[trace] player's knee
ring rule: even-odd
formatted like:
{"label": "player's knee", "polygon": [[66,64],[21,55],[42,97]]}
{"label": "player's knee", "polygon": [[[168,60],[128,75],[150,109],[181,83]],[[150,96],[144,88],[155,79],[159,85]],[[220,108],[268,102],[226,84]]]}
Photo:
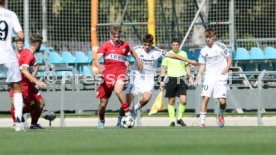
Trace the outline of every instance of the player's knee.
{"label": "player's knee", "polygon": [[45,102],[43,101],[39,103],[41,104],[39,105],[40,109],[43,109],[45,106]]}
{"label": "player's knee", "polygon": [[219,99],[219,103],[222,105],[226,105],[226,99],[221,99],[223,98]]}
{"label": "player's knee", "polygon": [[11,84],[12,90],[13,88],[14,93],[21,93],[22,91],[21,90],[21,86],[20,82],[15,82]]}
{"label": "player's knee", "polygon": [[105,108],[107,105],[108,100],[106,100],[102,99],[100,102],[99,106],[103,108]]}

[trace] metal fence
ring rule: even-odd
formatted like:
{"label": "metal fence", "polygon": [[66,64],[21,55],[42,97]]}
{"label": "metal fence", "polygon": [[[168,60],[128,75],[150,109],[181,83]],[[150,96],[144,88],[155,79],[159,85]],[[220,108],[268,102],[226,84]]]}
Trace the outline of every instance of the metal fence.
{"label": "metal fence", "polygon": [[[276,45],[276,1],[272,0],[206,0],[184,45],[185,48],[194,48],[201,47],[204,43],[204,39],[203,35],[204,27],[212,27],[216,29],[218,39],[227,44],[234,50],[236,46],[241,47],[249,48],[258,46],[262,48]],[[14,1],[9,1],[7,7],[17,13],[24,28],[27,38],[30,33],[44,33],[45,38],[45,42],[48,46],[52,46],[58,51],[74,51],[78,50],[87,51],[91,49],[90,42],[90,37],[91,3],[93,0],[80,1],[66,0],[44,0],[40,1],[34,0],[18,0]],[[109,29],[111,25],[117,24],[121,24],[123,29],[123,39],[127,41],[133,46],[140,44],[142,35],[147,32],[148,20],[148,8],[147,0],[100,0],[98,8],[98,25],[97,30],[99,43],[101,43],[109,39]],[[169,48],[171,39],[175,37],[183,38],[192,22],[199,7],[205,0],[155,0],[155,11],[156,41],[157,45],[163,48]]]}

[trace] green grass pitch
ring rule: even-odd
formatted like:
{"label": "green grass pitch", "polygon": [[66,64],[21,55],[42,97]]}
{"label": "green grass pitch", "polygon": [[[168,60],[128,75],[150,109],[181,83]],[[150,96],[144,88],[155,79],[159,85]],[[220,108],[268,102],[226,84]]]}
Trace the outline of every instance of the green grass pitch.
{"label": "green grass pitch", "polygon": [[165,127],[138,127],[131,129],[118,129],[112,128],[98,129],[95,127],[73,127],[59,128],[52,127],[42,130],[29,130],[26,132],[16,132],[9,128],[0,128],[0,155],[95,155],[180,155],[212,155],[216,154],[221,155],[267,155],[276,153],[276,127],[226,127],[221,129],[217,127],[206,127],[204,130],[197,127],[189,127],[185,128],[177,127],[173,128]]}

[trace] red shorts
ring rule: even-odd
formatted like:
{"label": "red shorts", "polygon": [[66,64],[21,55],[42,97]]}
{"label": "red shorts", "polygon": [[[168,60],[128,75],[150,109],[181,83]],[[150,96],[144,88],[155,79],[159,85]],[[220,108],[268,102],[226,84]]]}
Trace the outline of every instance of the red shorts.
{"label": "red shorts", "polygon": [[[36,104],[41,98],[42,100],[42,96],[39,92],[35,87],[34,85],[21,85],[22,89],[23,100],[24,104],[31,104],[31,101],[34,101]],[[14,93],[12,89],[10,89],[10,97],[13,97],[14,95]]]}
{"label": "red shorts", "polygon": [[23,114],[28,113],[30,113],[34,110],[36,110],[35,106],[30,104],[24,104],[23,110]]}
{"label": "red shorts", "polygon": [[119,80],[123,80],[121,81],[126,82],[127,78],[126,74],[124,73],[117,73],[113,74],[109,73],[110,74],[104,74],[103,77],[103,81],[105,82],[101,83],[101,84],[98,89],[96,97],[99,98],[109,98],[112,94],[113,89],[114,91],[114,87],[116,83]]}

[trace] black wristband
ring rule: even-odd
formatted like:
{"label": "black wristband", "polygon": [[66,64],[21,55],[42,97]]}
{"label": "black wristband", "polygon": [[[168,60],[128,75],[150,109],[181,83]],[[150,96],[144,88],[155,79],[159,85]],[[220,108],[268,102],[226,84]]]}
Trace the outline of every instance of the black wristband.
{"label": "black wristband", "polygon": [[160,82],[164,82],[165,78],[164,74],[163,77],[161,74],[160,81]]}

